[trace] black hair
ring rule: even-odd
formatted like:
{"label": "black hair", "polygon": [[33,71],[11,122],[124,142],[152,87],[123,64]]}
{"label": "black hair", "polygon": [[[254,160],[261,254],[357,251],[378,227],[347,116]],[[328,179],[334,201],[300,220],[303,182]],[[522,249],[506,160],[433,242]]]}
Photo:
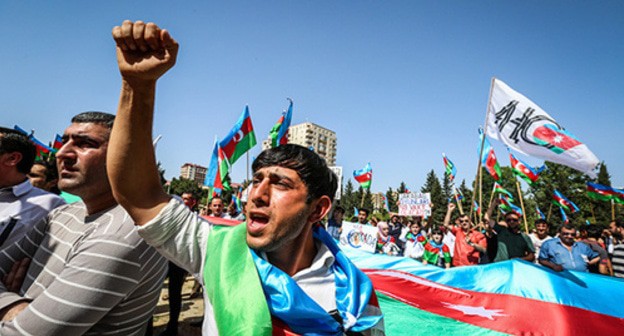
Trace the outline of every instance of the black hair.
{"label": "black hair", "polygon": [[341,206],[337,206],[335,207],[333,212],[336,213],[334,212],[339,212],[344,214],[345,213],[345,209]]}
{"label": "black hair", "polygon": [[370,210],[366,208],[359,208],[358,211],[358,213],[363,211],[366,212],[367,218],[370,214]]}
{"label": "black hair", "polygon": [[298,175],[306,186],[308,190],[307,203],[322,196],[327,196],[333,201],[337,188],[337,177],[328,167],[325,161],[314,152],[304,147],[293,144],[287,144],[272,148],[261,152],[252,165],[252,170],[254,173],[263,168],[275,166],[291,169],[296,171]]}
{"label": "black hair", "polygon": [[108,129],[112,129],[115,117],[115,115],[108,113],[104,112],[92,111],[86,111],[88,112],[83,112],[76,115],[71,119],[71,123],[94,123],[102,125],[108,128]]}
{"label": "black hair", "polygon": [[597,239],[601,237],[602,233],[602,228],[596,225],[589,225],[585,228],[588,237]]}
{"label": "black hair", "polygon": [[218,199],[222,201],[223,204],[224,202],[224,201],[222,197],[217,195],[218,196],[214,196],[210,199],[209,204],[211,205],[213,201],[213,200]]}
{"label": "black hair", "polygon": [[431,236],[432,235],[438,234],[443,236],[442,230],[438,227],[434,228],[431,232]]}
{"label": "black hair", "polygon": [[18,152],[22,155],[22,159],[18,163],[16,167],[19,172],[27,175],[30,171],[34,162],[36,154],[36,148],[33,142],[28,137],[28,136],[18,131],[8,128],[0,127],[0,145],[0,154]]}
{"label": "black hair", "polygon": [[539,224],[544,224],[549,225],[549,223],[544,219],[540,219],[542,218],[538,219],[535,222],[535,226],[537,226]]}
{"label": "black hair", "polygon": [[566,224],[562,225],[559,229],[559,233],[560,232],[564,229],[569,230],[575,230],[576,232],[577,228],[570,224]]}

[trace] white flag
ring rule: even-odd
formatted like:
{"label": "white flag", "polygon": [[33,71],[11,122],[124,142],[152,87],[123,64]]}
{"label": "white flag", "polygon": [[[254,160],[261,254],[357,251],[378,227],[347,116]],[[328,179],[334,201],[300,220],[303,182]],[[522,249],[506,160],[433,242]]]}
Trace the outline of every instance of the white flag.
{"label": "white flag", "polygon": [[549,115],[536,104],[526,97],[515,91],[498,79],[494,79],[491,97],[488,105],[487,126],[487,135],[502,142],[511,148],[526,155],[536,157],[573,168],[587,174],[592,178],[596,177],[595,169],[599,162],[598,158],[579,140],[560,125]]}

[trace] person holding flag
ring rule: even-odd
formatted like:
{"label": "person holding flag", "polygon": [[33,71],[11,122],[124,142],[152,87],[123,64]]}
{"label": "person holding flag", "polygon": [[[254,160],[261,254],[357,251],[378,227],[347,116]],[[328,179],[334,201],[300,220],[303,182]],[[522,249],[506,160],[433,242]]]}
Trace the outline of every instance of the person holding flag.
{"label": "person holding flag", "polygon": [[497,252],[493,262],[508,260],[514,258],[520,258],[529,262],[533,262],[535,258],[535,249],[529,237],[520,230],[520,214],[516,211],[509,211],[504,214],[504,225],[497,223],[494,219],[492,215],[493,210],[503,201],[501,198],[495,198],[494,203],[490,205],[484,218],[489,223],[488,230],[496,234],[498,243]]}
{"label": "person holding flag", "polygon": [[462,266],[477,265],[482,255],[487,252],[487,244],[486,237],[478,230],[473,227],[470,217],[466,214],[459,215],[459,226],[451,225],[451,218],[452,212],[456,209],[456,205],[450,202],[447,207],[447,211],[444,220],[444,225],[456,238],[454,246],[453,261],[453,267]]}
{"label": "person holding flag", "polygon": [[337,177],[317,154],[301,146],[289,144],[263,151],[252,164],[253,179],[246,208],[247,222],[233,227],[219,227],[206,222],[163,191],[159,180],[151,139],[156,81],[175,64],[179,44],[168,33],[152,23],[124,21],[122,25],[113,29],[113,36],[117,45],[117,59],[122,78],[122,89],[116,122],[110,138],[107,168],[114,196],[136,222],[139,234],[160,252],[198,277],[204,286],[205,306],[204,335],[268,335],[286,333],[334,335],[344,333],[384,334],[383,319],[370,279],[348,259],[321,225],[321,220],[329,213],[337,187]]}

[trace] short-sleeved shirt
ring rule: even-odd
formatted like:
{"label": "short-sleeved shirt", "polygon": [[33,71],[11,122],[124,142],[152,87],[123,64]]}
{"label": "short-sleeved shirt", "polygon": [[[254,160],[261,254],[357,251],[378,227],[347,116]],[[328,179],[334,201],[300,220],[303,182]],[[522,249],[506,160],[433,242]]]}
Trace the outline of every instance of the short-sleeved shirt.
{"label": "short-sleeved shirt", "polygon": [[556,264],[561,265],[564,269],[569,270],[588,272],[588,261],[600,255],[593,251],[587,244],[580,242],[575,242],[572,246],[571,250],[568,250],[563,244],[559,238],[554,238],[544,243],[541,248],[540,251],[539,259],[547,260]]}
{"label": "short-sleeved shirt", "polygon": [[[469,245],[466,241],[466,235],[462,229],[458,227],[453,227],[452,232],[455,236],[456,240],[455,240],[452,266],[459,266],[476,265],[479,263],[480,253],[474,247]],[[467,233],[472,243],[487,248],[487,244],[486,237],[479,231],[472,229]]]}
{"label": "short-sleeved shirt", "polygon": [[614,273],[614,276],[621,278],[624,278],[624,244],[619,244],[614,247],[614,248],[612,260],[613,269]]}
{"label": "short-sleeved shirt", "polygon": [[515,233],[512,232],[506,227],[495,224],[494,229],[497,234],[498,246],[497,253],[494,262],[508,260],[514,258],[522,258],[528,253],[535,253],[534,247],[529,237],[525,234],[521,232]]}

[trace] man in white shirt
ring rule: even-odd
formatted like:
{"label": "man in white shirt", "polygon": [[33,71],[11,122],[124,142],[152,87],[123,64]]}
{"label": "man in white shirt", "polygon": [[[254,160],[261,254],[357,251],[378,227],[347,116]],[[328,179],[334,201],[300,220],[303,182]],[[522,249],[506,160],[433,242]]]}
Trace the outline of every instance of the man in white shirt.
{"label": "man in white shirt", "polygon": [[375,302],[371,281],[345,257],[320,223],[330,210],[337,185],[337,178],[318,155],[299,145],[285,145],[262,152],[253,163],[253,181],[246,210],[247,222],[231,229],[209,225],[163,191],[159,181],[151,139],[156,80],[175,64],[178,45],[169,34],[152,23],[124,21],[122,25],[113,29],[113,36],[117,44],[117,58],[122,78],[122,87],[117,119],[112,133],[107,164],[114,195],[140,227],[141,236],[168,258],[200,277],[205,288],[205,311],[204,334],[237,335],[271,335],[274,328],[289,329],[300,334],[315,332],[322,333],[362,332],[366,334],[383,334],[382,316]]}
{"label": "man in white shirt", "polygon": [[27,175],[30,171],[35,159],[35,145],[29,140],[27,136],[14,130],[0,127],[0,250],[10,245],[21,238],[53,209],[65,203],[59,196],[35,187],[30,182]]}

